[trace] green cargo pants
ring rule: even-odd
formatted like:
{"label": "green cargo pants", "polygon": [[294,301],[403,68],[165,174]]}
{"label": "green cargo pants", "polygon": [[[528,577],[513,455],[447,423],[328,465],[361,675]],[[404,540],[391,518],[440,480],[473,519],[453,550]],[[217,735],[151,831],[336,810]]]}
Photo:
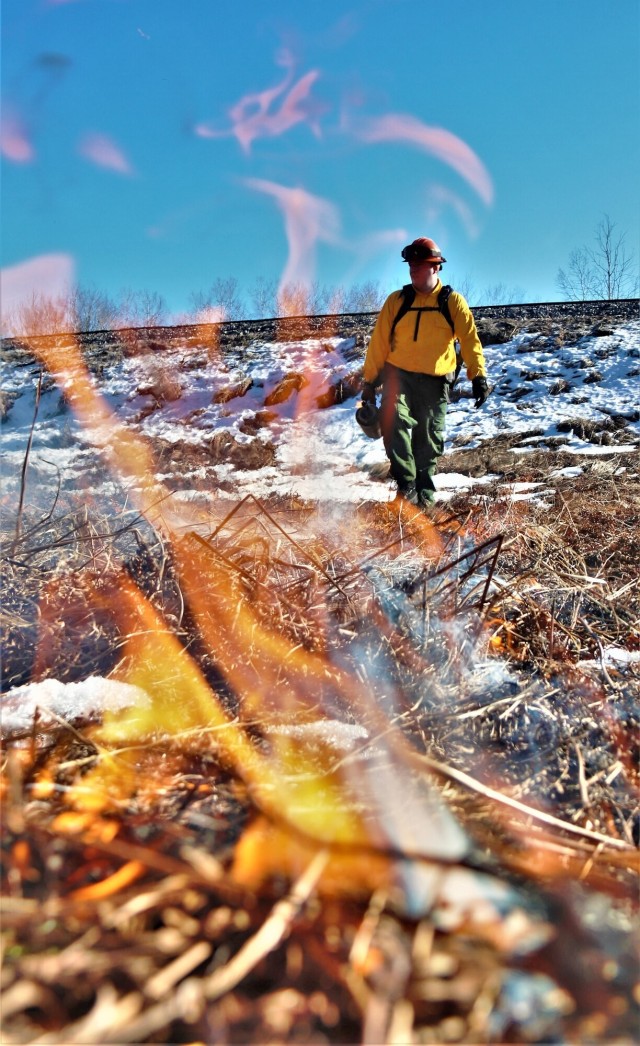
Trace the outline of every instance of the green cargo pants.
{"label": "green cargo pants", "polygon": [[446,378],[411,372],[387,364],[384,371],[381,411],[381,424],[385,450],[391,465],[391,474],[401,492],[415,486],[423,501],[433,501],[435,490],[433,479],[439,459],[444,451],[445,420],[449,396],[449,385]]}

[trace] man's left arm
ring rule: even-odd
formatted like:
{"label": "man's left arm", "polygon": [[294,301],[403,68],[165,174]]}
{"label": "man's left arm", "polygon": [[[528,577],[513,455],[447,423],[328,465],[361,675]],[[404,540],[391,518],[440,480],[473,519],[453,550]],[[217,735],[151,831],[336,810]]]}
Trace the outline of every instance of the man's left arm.
{"label": "man's left arm", "polygon": [[449,307],[454,326],[454,334],[460,344],[461,354],[467,370],[467,377],[471,380],[476,377],[486,377],[486,368],[483,349],[479,339],[473,315],[464,297],[456,292],[452,292],[449,299]]}
{"label": "man's left arm", "polygon": [[477,331],[473,315],[465,299],[458,293],[452,292],[449,299],[450,311],[454,325],[454,333],[459,342],[462,357],[467,369],[467,376],[472,384],[472,393],[477,409],[486,401],[489,391],[486,375],[486,368],[483,350]]}

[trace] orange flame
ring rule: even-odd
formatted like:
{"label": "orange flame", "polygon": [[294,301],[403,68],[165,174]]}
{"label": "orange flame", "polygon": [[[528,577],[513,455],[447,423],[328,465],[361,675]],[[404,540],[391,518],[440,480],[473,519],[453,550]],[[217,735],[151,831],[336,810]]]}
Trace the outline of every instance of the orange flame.
{"label": "orange flame", "polygon": [[[233,875],[240,881],[254,883],[278,870],[282,874],[297,876],[319,844],[344,845],[357,853],[336,854],[328,861],[324,885],[342,883],[342,888],[370,890],[393,880],[393,865],[384,855],[358,854],[358,848],[380,846],[379,826],[367,826],[353,797],[348,794],[345,777],[325,759],[309,758],[286,737],[274,738],[271,754],[263,754],[250,739],[242,724],[228,715],[190,657],[137,588],[124,576],[117,589],[125,627],[129,634],[121,665],[113,676],[144,689],[151,698],[150,706],[106,714],[103,724],[90,735],[103,752],[99,763],[73,785],[67,797],[77,810],[97,813],[108,809],[136,789],[142,768],[136,768],[141,749],[158,735],[183,737],[194,734],[204,746],[211,739],[247,786],[256,804],[269,816],[256,822],[247,832],[237,852]],[[311,657],[305,672],[305,658],[277,637],[266,634],[252,635],[248,646],[247,628],[251,626],[250,612],[244,611],[237,635],[228,636],[230,609],[224,599],[219,577],[211,574],[210,566],[196,558],[182,580],[192,598],[195,575],[200,589],[204,575],[208,579],[207,609],[194,603],[199,622],[207,624],[207,640],[216,639],[214,652],[227,677],[239,690],[245,710],[259,711],[262,699],[278,681],[288,700],[313,692],[314,678],[328,671]],[[90,900],[119,889],[122,883],[114,878],[72,897]],[[275,679],[283,654],[293,661],[293,678]],[[217,591],[212,607],[218,624],[214,626],[209,602]],[[134,877],[139,873],[135,867],[129,870]],[[241,654],[242,665],[234,660]],[[245,664],[253,656],[254,665]]]}
{"label": "orange flame", "polygon": [[314,276],[316,244],[320,241],[331,243],[339,242],[340,219],[338,209],[329,201],[314,195],[301,188],[290,188],[267,180],[250,178],[244,182],[248,187],[273,196],[284,216],[289,252],[288,259],[279,284],[279,296],[284,299],[286,315],[286,289],[296,284],[310,284]]}
{"label": "orange flame", "polygon": [[79,144],[78,149],[81,155],[96,165],[123,175],[131,176],[134,171],[131,163],[119,145],[112,139],[104,134],[90,133],[83,137]]}
{"label": "orange flame", "polygon": [[[113,677],[143,689],[150,697],[150,705],[108,715],[93,736],[100,749],[100,761],[71,788],[69,799],[79,810],[100,812],[138,787],[140,746],[148,746],[153,737],[194,735],[212,738],[247,786],[257,806],[269,816],[269,825],[257,824],[238,853],[237,876],[244,880],[271,874],[274,860],[284,874],[296,874],[308,862],[309,848],[328,844],[339,848],[327,864],[327,882],[338,882],[347,875],[349,888],[370,890],[407,872],[382,853],[372,861],[371,853],[397,841],[397,808],[383,782],[392,771],[384,766],[376,776],[358,764],[343,766],[329,745],[319,755],[285,734],[271,734],[267,753],[258,748],[238,719],[232,719],[205,680],[199,668],[129,577],[122,577],[115,591],[95,597],[117,601],[127,646]],[[387,731],[387,719],[373,707],[365,684],[320,653],[308,651],[270,627],[258,603],[250,603],[237,577],[211,547],[197,540],[180,540],[165,510],[163,522],[172,539],[181,587],[198,631],[224,680],[239,702],[241,717],[266,724],[295,716],[298,723],[321,718],[326,695],[334,694]],[[109,459],[121,477],[135,477],[143,486],[142,506],[150,519],[154,516],[150,495],[157,492],[153,481],[142,482],[154,470],[151,455],[131,433],[120,432],[90,379],[76,345],[70,345],[63,353],[45,346],[38,350],[58,379],[84,424],[110,426]],[[415,842],[416,852],[459,857],[465,846],[454,820],[440,816],[437,842]],[[422,826],[433,823],[430,798],[416,797]],[[255,851],[264,853],[264,859],[256,866]],[[261,846],[266,831],[270,845]]]}
{"label": "orange flame", "polygon": [[76,340],[70,338],[63,347],[48,340],[25,338],[35,356],[40,359],[55,378],[86,432],[93,437],[110,467],[131,490],[131,499],[151,522],[165,533],[172,533],[187,525],[193,526],[200,517],[197,512],[188,518],[184,507],[180,505],[167,488],[155,478],[156,469],[151,450],[143,441],[120,423],[98,390],[87,368]]}
{"label": "orange flame", "polygon": [[473,214],[472,210],[465,201],[460,198],[455,192],[441,185],[434,185],[429,188],[427,210],[427,219],[430,224],[434,223],[443,209],[450,207],[454,210],[472,240],[478,238],[480,231],[479,226]]}
{"label": "orange flame", "polygon": [[491,178],[485,166],[473,150],[461,139],[446,129],[427,125],[420,120],[408,114],[398,114],[392,113],[381,117],[371,118],[355,126],[354,130],[355,136],[368,143],[374,143],[394,141],[407,142],[435,156],[453,168],[473,187],[485,204],[491,205],[494,198],[494,191]]}
{"label": "orange flame", "polygon": [[[258,138],[279,136],[300,123],[307,122],[316,136],[321,135],[315,116],[319,105],[309,102],[310,90],[320,74],[318,70],[311,70],[293,84],[291,67],[284,80],[274,87],[244,96],[229,111],[232,123],[231,129],[223,131],[214,128],[207,124],[198,124],[195,128],[195,134],[202,138],[236,137],[245,153],[250,153],[252,142]],[[272,109],[273,104],[286,91],[278,109]],[[291,57],[286,54],[282,64],[292,66]]]}
{"label": "orange flame", "polygon": [[12,266],[3,267],[0,271],[0,305],[4,322],[7,318],[15,321],[15,314],[20,307],[40,298],[47,300],[67,297],[74,280],[74,261],[71,255],[60,253],[53,253],[34,257]]}
{"label": "orange flame", "polygon": [[32,162],[35,158],[35,149],[29,137],[27,129],[19,114],[10,110],[4,112],[0,132],[0,153],[7,159],[13,162],[22,164]]}

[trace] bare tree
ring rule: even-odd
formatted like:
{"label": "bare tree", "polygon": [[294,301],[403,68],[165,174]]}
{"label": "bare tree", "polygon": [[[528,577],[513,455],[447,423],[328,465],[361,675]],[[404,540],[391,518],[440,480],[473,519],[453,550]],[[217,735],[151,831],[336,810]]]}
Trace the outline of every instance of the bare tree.
{"label": "bare tree", "polygon": [[343,307],[346,312],[352,312],[356,313],[377,311],[381,308],[386,296],[378,282],[366,281],[360,284],[356,284],[349,288],[345,295]]}
{"label": "bare tree", "polygon": [[596,235],[597,247],[592,252],[593,265],[596,275],[596,285],[602,296],[608,300],[638,294],[638,267],[633,255],[626,250],[626,234],[615,235],[616,224],[611,221],[609,215],[605,214],[597,229]]}
{"label": "bare tree", "polygon": [[131,289],[125,289],[121,294],[121,298],[118,308],[118,327],[146,327],[162,325],[167,315],[167,306],[163,297],[157,292],[145,290],[135,291]]}
{"label": "bare tree", "polygon": [[567,300],[587,300],[591,298],[609,300],[637,295],[639,283],[638,266],[633,252],[627,250],[625,233],[616,233],[617,226],[606,213],[596,228],[594,246],[583,246],[571,252],[567,269],[559,269],[556,278],[559,288]]}
{"label": "bare tree", "polygon": [[570,255],[567,269],[559,269],[556,278],[557,285],[567,300],[582,301],[589,300],[597,296],[595,290],[595,281],[590,258],[586,247],[581,247],[573,250]]}
{"label": "bare tree", "polygon": [[339,288],[317,282],[313,282],[308,288],[308,306],[310,315],[324,315],[341,311],[344,296],[344,292]]}
{"label": "bare tree", "polygon": [[484,303],[488,305],[506,305],[521,302],[524,295],[524,293],[520,287],[508,287],[504,282],[499,282],[495,284],[487,286],[483,293]]}
{"label": "bare tree", "polygon": [[250,292],[250,297],[252,304],[252,313],[257,319],[275,317],[277,310],[277,281],[273,279],[268,280],[263,277],[259,277],[255,282]]}
{"label": "bare tree", "polygon": [[17,336],[33,336],[67,332],[75,328],[70,306],[70,299],[68,295],[51,296],[35,290],[31,295],[23,300],[9,315],[3,316],[4,333],[10,333]]}
{"label": "bare tree", "polygon": [[231,276],[224,278],[216,278],[209,289],[205,291],[193,292],[190,296],[190,301],[193,311],[197,314],[202,314],[215,310],[219,311],[224,318],[230,320],[243,319],[246,314],[246,310],[236,277]]}
{"label": "bare tree", "polygon": [[288,284],[278,291],[276,281],[260,277],[255,283],[250,292],[254,315],[258,318],[277,315],[281,316],[338,314],[349,311],[356,312],[376,311],[381,307],[386,296],[379,284],[372,281],[354,285],[348,290],[340,286],[321,284],[316,281],[309,284],[301,282]]}
{"label": "bare tree", "polygon": [[118,322],[118,305],[104,293],[91,286],[76,286],[72,293],[70,301],[70,312],[73,318],[73,330],[78,332],[93,331],[112,329]]}
{"label": "bare tree", "polygon": [[278,294],[278,315],[283,316],[304,316],[309,315],[310,294],[310,290],[309,286],[303,283],[290,283],[281,288]]}
{"label": "bare tree", "polygon": [[4,331],[18,335],[29,336],[68,332],[81,332],[131,327],[159,326],[166,319],[167,305],[158,292],[122,290],[118,303],[94,287],[77,285],[67,294],[52,296],[35,291],[7,316],[3,317]]}
{"label": "bare tree", "polygon": [[342,314],[345,310],[346,293],[343,287],[335,287],[327,288],[328,295],[326,301],[325,312],[333,315]]}
{"label": "bare tree", "polygon": [[[475,285],[469,275],[466,275],[459,280],[455,277],[450,280],[455,290],[460,293],[471,306],[479,304],[476,291]],[[447,280],[444,282],[450,282]]]}

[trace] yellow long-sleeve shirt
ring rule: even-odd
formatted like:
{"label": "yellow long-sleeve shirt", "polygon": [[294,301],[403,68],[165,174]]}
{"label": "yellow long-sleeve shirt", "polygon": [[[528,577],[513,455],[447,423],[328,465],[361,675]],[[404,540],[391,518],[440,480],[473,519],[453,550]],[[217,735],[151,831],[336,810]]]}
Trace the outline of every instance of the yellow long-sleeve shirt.
{"label": "yellow long-sleeve shirt", "polygon": [[[408,371],[438,376],[443,376],[455,370],[456,364],[455,340],[459,341],[461,354],[470,380],[477,376],[486,377],[484,354],[477,332],[473,316],[464,297],[456,291],[451,292],[448,301],[454,332],[437,307],[437,298],[443,284],[439,280],[431,295],[417,292],[411,310],[404,315],[397,324],[391,340],[391,327],[402,303],[402,291],[395,291],[386,300],[377,319],[365,357],[363,376],[365,382],[378,383],[384,366],[387,362]],[[417,312],[420,308],[431,308],[435,311]]]}

